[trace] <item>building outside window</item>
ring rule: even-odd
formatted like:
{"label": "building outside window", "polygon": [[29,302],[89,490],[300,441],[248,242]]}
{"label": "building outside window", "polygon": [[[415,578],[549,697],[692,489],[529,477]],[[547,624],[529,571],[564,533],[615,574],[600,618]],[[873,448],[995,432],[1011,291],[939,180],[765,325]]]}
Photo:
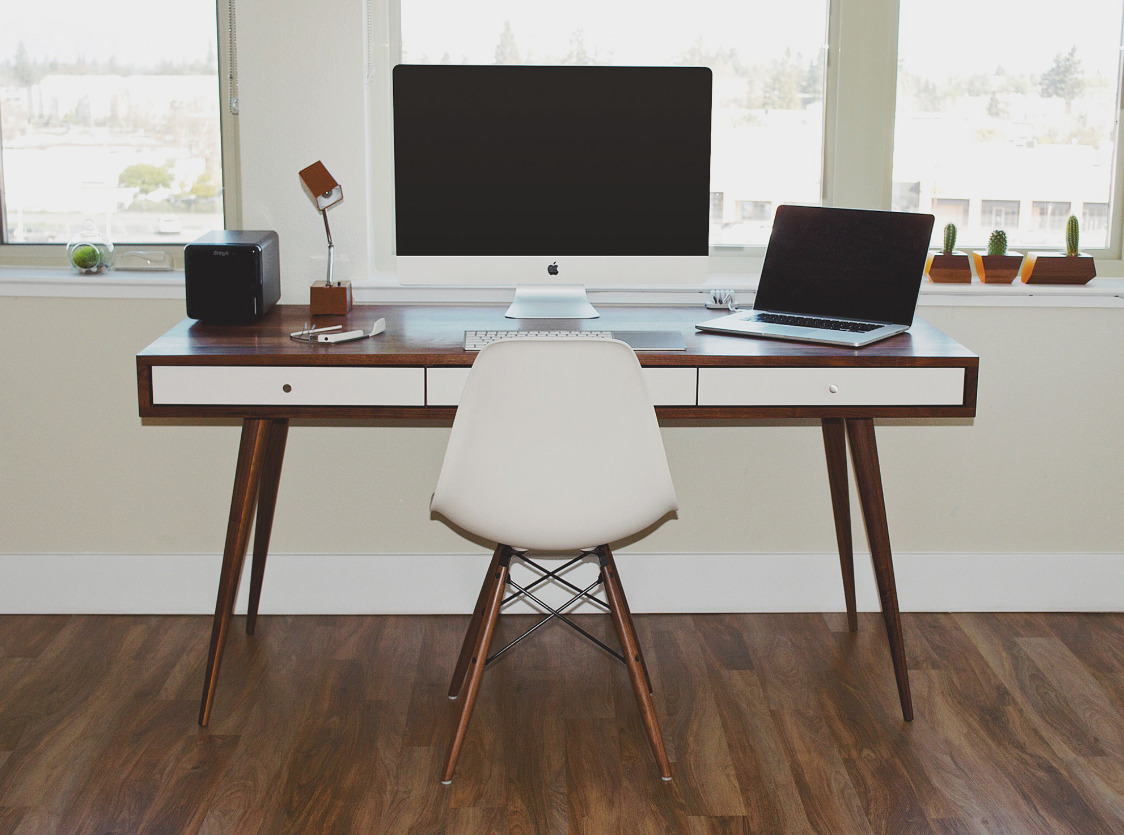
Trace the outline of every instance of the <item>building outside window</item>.
{"label": "building outside window", "polygon": [[0,242],[7,244],[65,243],[91,219],[110,241],[146,244],[182,244],[223,225],[223,178],[220,132],[216,3],[212,0],[184,0],[171,4],[129,0],[109,0],[93,5],[75,0],[39,0],[3,14],[0,38]]}

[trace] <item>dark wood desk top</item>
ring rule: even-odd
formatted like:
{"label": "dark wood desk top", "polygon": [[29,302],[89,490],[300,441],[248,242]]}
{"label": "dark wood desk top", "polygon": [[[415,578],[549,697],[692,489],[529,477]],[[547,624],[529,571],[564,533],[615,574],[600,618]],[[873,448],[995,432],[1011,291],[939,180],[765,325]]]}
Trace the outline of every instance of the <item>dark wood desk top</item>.
{"label": "dark wood desk top", "polygon": [[599,305],[599,320],[506,320],[503,305],[417,305],[359,305],[346,316],[316,317],[317,326],[343,324],[344,330],[369,328],[378,317],[386,318],[386,333],[370,339],[337,344],[311,344],[290,339],[289,334],[304,327],[309,320],[307,306],[277,305],[258,323],[239,326],[214,326],[186,319],[138,354],[138,364],[237,365],[289,365],[470,366],[476,354],[462,349],[465,329],[570,329],[607,330],[680,329],[686,338],[687,351],[637,353],[643,366],[789,366],[860,367],[935,366],[977,368],[978,357],[940,331],[918,318],[909,332],[860,349],[837,348],[803,343],[708,334],[694,330],[695,323],[724,314],[697,306],[644,305]]}
{"label": "dark wood desk top", "polygon": [[925,405],[892,403],[845,406],[810,404],[656,406],[661,419],[729,419],[805,417],[971,417],[975,414],[978,356],[923,320],[916,320],[911,331],[860,349],[839,348],[802,343],[709,334],[694,330],[694,324],[723,314],[697,305],[599,305],[601,317],[595,320],[508,320],[503,305],[358,305],[346,316],[316,317],[316,326],[342,324],[344,330],[369,329],[378,317],[386,318],[386,332],[373,338],[336,344],[295,341],[288,335],[305,327],[309,319],[307,306],[277,305],[257,324],[217,327],[186,319],[137,354],[139,404],[142,417],[204,417],[439,418],[451,415],[454,408],[441,406],[377,406],[185,404],[153,404],[152,368],[175,366],[211,367],[418,368],[430,370],[471,366],[476,354],[462,349],[465,329],[562,329],[611,330],[678,329],[685,335],[686,351],[637,353],[643,367],[711,368],[904,369],[963,369],[963,397],[953,402]]}

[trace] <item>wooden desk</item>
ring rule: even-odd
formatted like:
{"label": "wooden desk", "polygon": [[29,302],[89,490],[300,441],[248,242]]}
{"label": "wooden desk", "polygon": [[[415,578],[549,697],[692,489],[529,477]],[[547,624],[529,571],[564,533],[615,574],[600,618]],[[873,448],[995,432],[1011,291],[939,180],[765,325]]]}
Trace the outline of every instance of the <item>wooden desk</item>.
{"label": "wooden desk", "polygon": [[[254,631],[288,429],[290,419],[449,418],[475,355],[461,349],[465,329],[512,329],[521,325],[504,318],[502,306],[393,305],[356,307],[345,317],[320,317],[317,322],[369,329],[375,318],[386,317],[385,335],[339,345],[302,343],[288,338],[309,319],[305,306],[277,306],[261,322],[247,326],[210,326],[186,319],[137,355],[140,417],[239,418],[243,423],[199,720],[207,725],[253,518],[257,513],[246,633]],[[687,338],[687,351],[638,354],[661,419],[736,419],[815,418],[821,420],[849,625],[857,629],[846,451],[849,442],[904,719],[913,717],[873,418],[974,417],[979,358],[920,319],[908,333],[856,350],[697,333],[692,325],[717,314],[698,306],[601,306],[601,319],[575,323],[523,322],[524,328],[621,329],[681,329]]]}

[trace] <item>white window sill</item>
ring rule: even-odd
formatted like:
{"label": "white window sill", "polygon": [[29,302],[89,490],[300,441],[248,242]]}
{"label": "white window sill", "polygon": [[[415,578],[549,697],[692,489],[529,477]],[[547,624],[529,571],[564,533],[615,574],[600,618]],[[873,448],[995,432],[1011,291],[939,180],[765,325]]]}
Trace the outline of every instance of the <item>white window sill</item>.
{"label": "white window sill", "polygon": [[12,266],[1,266],[0,271],[0,296],[22,296],[80,298],[184,298],[184,275],[182,270],[162,271],[110,271],[97,275],[80,275],[67,268]]}
{"label": "white window sill", "polygon": [[[182,271],[112,271],[96,276],[79,275],[68,269],[0,266],[0,296],[17,297],[184,299],[184,275]],[[919,306],[1033,306],[1056,307],[1124,307],[1124,277],[1099,277],[1084,285],[987,285],[974,281],[971,285],[922,283]],[[382,276],[383,280],[353,281],[356,301],[360,303],[504,303],[510,300],[511,288],[430,287],[397,285]],[[589,288],[594,303],[693,303],[712,289],[736,289],[741,305],[747,304],[755,291],[757,278],[753,275],[717,275],[701,286],[637,288]],[[1106,273],[1122,262],[1106,262]]]}

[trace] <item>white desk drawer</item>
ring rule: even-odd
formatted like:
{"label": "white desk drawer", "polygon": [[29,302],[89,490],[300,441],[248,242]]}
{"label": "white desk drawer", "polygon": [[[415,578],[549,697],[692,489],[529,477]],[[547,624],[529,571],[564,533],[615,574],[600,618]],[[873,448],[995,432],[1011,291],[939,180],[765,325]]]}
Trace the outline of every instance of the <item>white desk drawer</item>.
{"label": "white desk drawer", "polygon": [[[673,405],[694,406],[696,402],[697,369],[693,367],[642,368],[645,381],[654,405],[669,406]],[[427,405],[432,406],[457,406],[470,369],[461,367],[435,367],[427,369]]]}
{"label": "white desk drawer", "polygon": [[653,404],[659,406],[695,406],[697,398],[698,369],[693,367],[645,367],[642,371]]}
{"label": "white desk drawer", "polygon": [[426,404],[430,406],[453,406],[457,405],[470,371],[468,367],[431,367],[426,369]]}
{"label": "white desk drawer", "polygon": [[180,404],[197,405],[400,406],[424,406],[424,369],[416,367],[277,367],[199,366],[158,366],[152,368],[153,405]]}
{"label": "white desk drawer", "polygon": [[699,406],[806,406],[961,405],[964,397],[964,368],[700,368],[699,373]]}

